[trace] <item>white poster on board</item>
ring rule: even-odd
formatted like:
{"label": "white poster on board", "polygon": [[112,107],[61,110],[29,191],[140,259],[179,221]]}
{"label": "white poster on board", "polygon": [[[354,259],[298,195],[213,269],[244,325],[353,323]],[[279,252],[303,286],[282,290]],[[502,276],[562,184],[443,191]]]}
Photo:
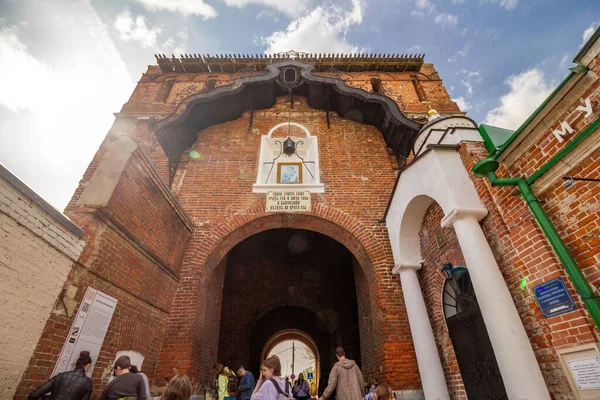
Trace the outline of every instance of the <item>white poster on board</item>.
{"label": "white poster on board", "polygon": [[589,358],[576,359],[568,361],[567,363],[574,377],[577,385],[580,390],[596,390],[600,389],[600,357],[587,357]]}
{"label": "white poster on board", "polygon": [[108,328],[117,304],[117,299],[90,287],[88,287],[76,316],[70,329],[61,353],[53,371],[52,376],[62,372],[73,370],[75,367],[75,363],[78,358],[81,351],[88,351],[92,359],[92,364],[86,375],[91,376],[96,361],[101,349]]}

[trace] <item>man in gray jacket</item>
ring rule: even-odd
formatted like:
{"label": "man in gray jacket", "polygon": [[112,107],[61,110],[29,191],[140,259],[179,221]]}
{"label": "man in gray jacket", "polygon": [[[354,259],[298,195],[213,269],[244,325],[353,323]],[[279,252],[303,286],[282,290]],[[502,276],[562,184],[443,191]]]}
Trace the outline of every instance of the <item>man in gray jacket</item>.
{"label": "man in gray jacket", "polygon": [[329,377],[328,385],[322,396],[319,400],[327,400],[334,390],[337,390],[337,400],[363,400],[363,394],[364,378],[359,368],[353,360],[346,359],[343,347],[339,346],[336,349],[336,355],[338,362],[334,366]]}

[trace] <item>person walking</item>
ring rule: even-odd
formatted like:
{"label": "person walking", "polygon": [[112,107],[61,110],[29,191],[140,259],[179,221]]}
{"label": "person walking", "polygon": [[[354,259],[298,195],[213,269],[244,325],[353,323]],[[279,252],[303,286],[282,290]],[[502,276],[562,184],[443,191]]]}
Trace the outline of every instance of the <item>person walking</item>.
{"label": "person walking", "polygon": [[190,400],[192,395],[192,384],[190,379],[186,375],[182,374],[179,374],[170,379],[164,392],[160,398],[162,400]]}
{"label": "person walking", "polygon": [[150,400],[152,396],[151,395],[149,384],[149,380],[147,376],[144,372],[138,370],[137,366],[133,365],[130,368],[130,373],[136,373],[140,375],[143,379],[144,381],[144,385],[146,392],[146,396],[148,400]]}
{"label": "person walking", "polygon": [[250,400],[251,395],[254,389],[255,384],[255,380],[253,374],[249,371],[247,371],[243,365],[239,365],[236,370],[237,375],[240,379],[238,391],[238,397],[237,395],[238,400]]}
{"label": "person walking", "polygon": [[289,382],[284,378],[281,377],[281,362],[277,356],[271,356],[264,360],[261,365],[260,372],[260,376],[250,400],[280,400],[279,396],[291,399],[290,388]]}
{"label": "person walking", "polygon": [[354,361],[346,358],[344,348],[339,345],[336,349],[336,358],[339,360],[334,365],[330,374],[327,387],[319,400],[325,400],[329,398],[333,391],[337,389],[337,400],[363,400],[363,389],[364,379],[361,371]]}
{"label": "person walking", "polygon": [[303,373],[300,373],[297,380],[294,385],[292,392],[295,399],[300,400],[306,400],[310,397],[309,388],[308,382],[304,380],[304,376]]}
{"label": "person walking", "polygon": [[47,393],[51,392],[50,400],[89,400],[92,392],[92,380],[86,374],[90,367],[92,362],[89,351],[81,351],[78,359],[75,364],[75,369],[71,371],[60,373],[56,375],[41,385],[29,394],[28,400],[35,400],[43,398]]}
{"label": "person walking", "polygon": [[112,400],[124,398],[127,400],[131,400],[135,399],[140,400],[150,400],[147,396],[144,381],[141,375],[136,373],[130,373],[131,361],[128,356],[120,356],[115,362],[113,368],[113,372],[116,377],[107,385],[99,399],[102,400]]}

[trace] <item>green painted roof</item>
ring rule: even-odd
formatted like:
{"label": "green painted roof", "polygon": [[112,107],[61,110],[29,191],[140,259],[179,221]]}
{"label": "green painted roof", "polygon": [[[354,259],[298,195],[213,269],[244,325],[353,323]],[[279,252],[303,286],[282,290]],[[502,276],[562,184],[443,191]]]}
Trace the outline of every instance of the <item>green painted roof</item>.
{"label": "green painted roof", "polygon": [[506,129],[484,124],[481,124],[479,127],[480,134],[484,140],[485,145],[487,149],[490,154],[494,153],[496,149],[503,145],[511,136],[515,132],[512,130]]}

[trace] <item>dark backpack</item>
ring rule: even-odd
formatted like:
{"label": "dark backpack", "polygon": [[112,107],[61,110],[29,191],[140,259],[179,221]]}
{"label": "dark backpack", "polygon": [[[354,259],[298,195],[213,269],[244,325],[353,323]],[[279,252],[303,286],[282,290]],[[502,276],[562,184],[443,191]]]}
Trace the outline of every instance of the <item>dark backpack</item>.
{"label": "dark backpack", "polygon": [[228,384],[227,388],[229,396],[230,395],[234,395],[238,392],[239,388],[239,381],[237,377],[233,375],[230,374],[228,377]]}

